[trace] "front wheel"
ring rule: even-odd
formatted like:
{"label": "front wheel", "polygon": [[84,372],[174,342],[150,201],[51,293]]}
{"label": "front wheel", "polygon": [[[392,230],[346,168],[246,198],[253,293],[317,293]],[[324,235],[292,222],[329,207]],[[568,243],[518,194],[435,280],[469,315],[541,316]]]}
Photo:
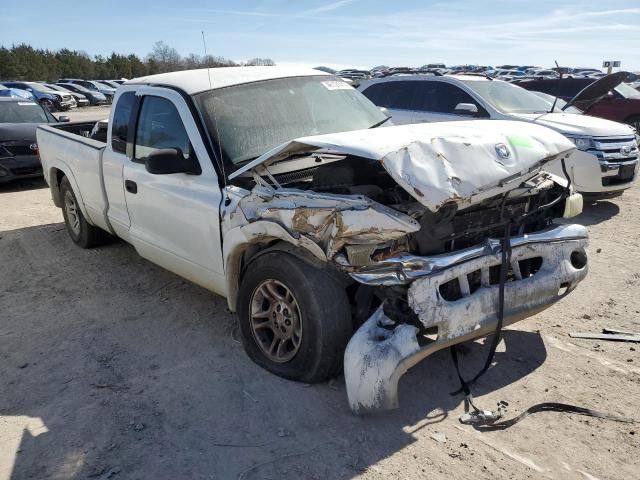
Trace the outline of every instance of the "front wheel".
{"label": "front wheel", "polygon": [[60,183],[60,192],[63,203],[63,215],[67,231],[74,243],[83,248],[90,248],[98,246],[105,243],[110,237],[108,233],[103,230],[88,223],[79,207],[77,199],[69,182],[67,177],[63,177]]}
{"label": "front wheel", "polygon": [[325,272],[290,254],[282,252],[270,252],[262,255],[250,263],[241,283],[238,300],[238,318],[244,349],[253,361],[267,370],[282,377],[307,383],[317,383],[328,379],[340,373],[345,349],[352,332],[351,310],[344,288]]}

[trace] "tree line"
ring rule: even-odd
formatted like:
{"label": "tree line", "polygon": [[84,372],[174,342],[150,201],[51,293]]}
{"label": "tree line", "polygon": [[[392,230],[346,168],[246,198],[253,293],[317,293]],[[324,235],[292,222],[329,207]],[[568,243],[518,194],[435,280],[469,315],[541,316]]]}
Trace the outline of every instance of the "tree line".
{"label": "tree line", "polygon": [[240,64],[224,57],[209,55],[203,56],[192,53],[183,57],[175,49],[161,41],[157,41],[150,52],[144,59],[134,54],[124,55],[113,52],[108,58],[101,55],[92,56],[83,51],[64,49],[59,50],[37,49],[26,44],[14,45],[9,48],[0,46],[0,80],[55,81],[60,78],[107,79],[133,78],[151,74],[190,69],[250,65],[275,65],[274,60],[267,58],[254,58]]}

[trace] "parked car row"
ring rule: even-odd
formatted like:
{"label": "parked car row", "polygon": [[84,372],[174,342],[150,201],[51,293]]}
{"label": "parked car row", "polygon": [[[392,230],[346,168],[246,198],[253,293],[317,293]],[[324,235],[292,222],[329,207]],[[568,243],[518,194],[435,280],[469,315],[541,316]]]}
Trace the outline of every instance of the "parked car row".
{"label": "parked car row", "polygon": [[56,118],[49,110],[35,101],[21,97],[0,97],[0,184],[6,183],[13,180],[39,177],[43,175],[36,139],[36,130],[38,125],[59,123],[68,121],[67,117]]}
{"label": "parked car row", "polygon": [[[441,63],[433,63],[417,67],[391,67],[384,65],[374,67],[370,70],[354,69],[344,69],[337,72],[326,67],[318,67],[323,71],[329,71],[346,80],[356,86],[362,81],[370,79],[399,75],[432,73],[433,74],[478,74],[507,81],[517,81],[525,79],[547,79],[570,78],[590,79],[594,81],[607,75],[597,68],[577,68],[561,67],[545,68],[527,65],[522,66],[514,65],[504,65],[496,67],[484,65],[453,65],[448,67]],[[640,84],[640,73],[628,73],[627,82],[632,83]]]}
{"label": "parked car row", "polygon": [[112,102],[116,89],[125,80],[90,80],[63,78],[54,83],[38,81],[0,81],[0,97],[24,98],[35,101],[52,112],[59,111],[66,111],[77,107],[108,104]]}

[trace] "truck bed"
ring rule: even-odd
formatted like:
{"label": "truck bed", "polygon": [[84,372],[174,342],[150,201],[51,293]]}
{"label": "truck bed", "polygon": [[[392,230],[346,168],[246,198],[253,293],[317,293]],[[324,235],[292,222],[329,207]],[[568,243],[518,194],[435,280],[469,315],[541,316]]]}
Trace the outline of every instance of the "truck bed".
{"label": "truck bed", "polygon": [[39,126],[36,133],[38,146],[45,179],[52,188],[53,202],[58,206],[62,206],[62,200],[58,194],[58,185],[61,173],[69,179],[84,215],[91,224],[109,230],[106,220],[106,212],[108,204],[104,188],[102,172],[102,154],[105,147],[105,143],[89,137],[96,122],[75,122],[69,123]]}

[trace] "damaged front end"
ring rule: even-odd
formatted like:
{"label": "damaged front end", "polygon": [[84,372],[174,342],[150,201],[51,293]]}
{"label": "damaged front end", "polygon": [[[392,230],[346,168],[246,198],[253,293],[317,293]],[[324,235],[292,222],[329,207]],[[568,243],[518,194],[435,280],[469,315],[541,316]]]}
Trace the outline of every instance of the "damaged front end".
{"label": "damaged front end", "polygon": [[587,230],[579,225],[554,225],[553,219],[579,214],[582,208],[581,197],[571,192],[564,181],[543,171],[545,164],[565,160],[576,148],[562,136],[546,128],[513,122],[478,121],[396,127],[302,138],[276,148],[234,173],[227,193],[230,199],[223,215],[225,265],[232,282],[239,271],[238,253],[254,243],[283,240],[300,248],[344,278],[350,291],[357,330],[345,350],[344,369],[350,407],[355,411],[395,408],[399,378],[411,367],[439,349],[488,334],[498,323],[498,287],[504,229],[512,240],[510,262],[505,287],[504,326],[540,312],[575,288],[587,273]]}

